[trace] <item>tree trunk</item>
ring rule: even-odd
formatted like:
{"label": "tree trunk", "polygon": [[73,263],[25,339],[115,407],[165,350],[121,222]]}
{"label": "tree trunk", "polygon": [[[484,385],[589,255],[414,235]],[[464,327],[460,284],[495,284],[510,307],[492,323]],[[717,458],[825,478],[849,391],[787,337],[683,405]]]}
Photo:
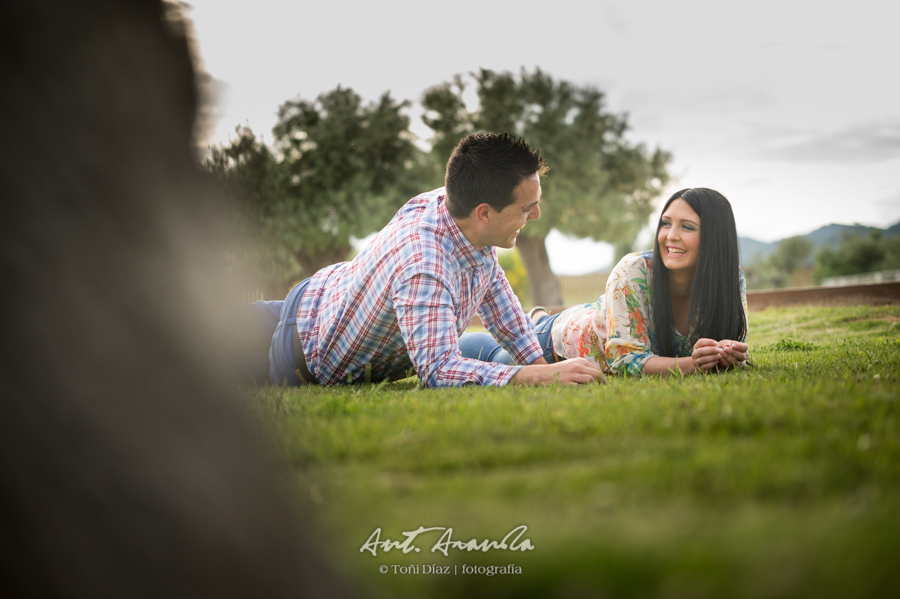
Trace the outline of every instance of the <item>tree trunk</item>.
{"label": "tree trunk", "polygon": [[557,278],[550,268],[549,257],[546,250],[545,237],[536,238],[520,236],[517,240],[517,245],[528,274],[529,289],[534,305],[553,306],[563,305],[562,298]]}

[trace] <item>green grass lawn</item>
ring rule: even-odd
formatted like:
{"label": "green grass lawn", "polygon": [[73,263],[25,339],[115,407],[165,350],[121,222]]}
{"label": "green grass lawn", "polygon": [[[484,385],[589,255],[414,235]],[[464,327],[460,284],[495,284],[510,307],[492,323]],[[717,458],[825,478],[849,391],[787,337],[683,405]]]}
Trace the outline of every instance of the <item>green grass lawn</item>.
{"label": "green grass lawn", "polygon": [[[281,460],[283,476],[316,527],[332,560],[371,597],[887,597],[900,595],[900,307],[862,307],[773,309],[751,313],[751,368],[729,373],[677,378],[612,379],[608,385],[590,387],[421,389],[413,382],[330,389],[265,388],[248,393]],[[423,527],[451,527],[453,541],[499,540],[521,524],[535,549],[431,552],[444,531],[424,532],[413,541],[420,551],[359,552],[377,527],[382,540],[403,541],[403,533]],[[521,567],[521,574],[463,574],[462,565]],[[395,574],[393,565],[418,565],[420,574]],[[450,567],[450,574],[425,574],[431,564]]]}

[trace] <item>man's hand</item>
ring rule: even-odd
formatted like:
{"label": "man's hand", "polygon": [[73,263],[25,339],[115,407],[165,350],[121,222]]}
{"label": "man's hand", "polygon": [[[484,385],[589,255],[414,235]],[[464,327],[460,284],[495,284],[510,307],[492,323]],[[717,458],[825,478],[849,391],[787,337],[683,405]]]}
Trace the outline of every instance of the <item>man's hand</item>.
{"label": "man's hand", "polygon": [[575,358],[548,365],[535,365],[523,366],[510,381],[512,384],[525,385],[545,385],[555,383],[575,385],[607,382],[605,375],[599,367],[591,361],[584,358]]}

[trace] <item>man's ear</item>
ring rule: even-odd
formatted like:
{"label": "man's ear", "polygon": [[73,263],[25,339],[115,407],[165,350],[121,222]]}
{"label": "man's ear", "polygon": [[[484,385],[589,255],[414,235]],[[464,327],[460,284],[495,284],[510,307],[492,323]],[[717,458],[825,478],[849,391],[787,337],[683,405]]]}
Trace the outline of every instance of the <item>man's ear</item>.
{"label": "man's ear", "polygon": [[482,203],[475,208],[473,212],[476,219],[479,223],[486,225],[492,212],[494,212],[493,208],[487,203]]}

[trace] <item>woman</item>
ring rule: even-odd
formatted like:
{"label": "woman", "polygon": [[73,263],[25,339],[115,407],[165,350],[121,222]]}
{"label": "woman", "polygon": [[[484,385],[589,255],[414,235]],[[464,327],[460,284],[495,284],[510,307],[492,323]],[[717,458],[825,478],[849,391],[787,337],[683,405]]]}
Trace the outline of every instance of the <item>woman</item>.
{"label": "woman", "polygon": [[[630,375],[682,373],[732,368],[746,363],[748,347],[746,343],[748,329],[745,283],[739,264],[738,242],[732,209],[726,198],[716,191],[704,188],[678,190],[666,203],[658,224],[654,250],[633,253],[623,257],[609,277],[605,294],[592,304],[574,306],[550,317],[541,307],[530,312],[548,363],[579,356],[592,359],[608,374],[621,373]],[[486,333],[466,333],[459,339],[463,357],[512,364],[510,356]]]}

